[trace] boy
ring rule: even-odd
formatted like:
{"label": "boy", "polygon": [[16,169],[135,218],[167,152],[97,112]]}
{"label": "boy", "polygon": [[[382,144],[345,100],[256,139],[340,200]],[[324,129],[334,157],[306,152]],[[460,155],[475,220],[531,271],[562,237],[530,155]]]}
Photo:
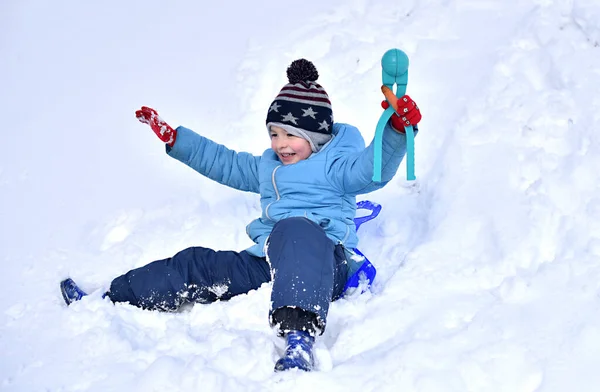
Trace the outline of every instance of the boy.
{"label": "boy", "polygon": [[[211,303],[219,299],[224,300],[260,287],[263,283],[273,281],[270,322],[287,341],[286,353],[276,362],[275,371],[294,368],[309,371],[315,366],[312,349],[316,335],[323,333],[330,302],[340,297],[350,268],[346,257],[358,241],[353,220],[356,210],[356,196],[381,188],[392,179],[406,151],[405,125],[415,125],[422,119],[418,107],[407,95],[398,100],[398,111],[402,116],[394,115],[384,130],[382,160],[382,183],[372,183],[373,161],[373,146],[365,147],[363,138],[356,128],[346,124],[334,123],[330,100],[323,87],[316,83],[318,72],[311,62],[301,59],[293,62],[287,69],[289,83],[284,86],[268,109],[266,124],[272,146],[260,156],[234,152],[203,137],[184,127],[172,128],[161,119],[155,110],[143,107],[135,113],[140,122],[147,123],[166,146],[167,153],[207,177],[233,188],[261,194],[262,215],[247,226],[247,233],[255,245],[241,252],[219,251],[201,247],[188,248],[167,259],[155,261],[114,279],[106,295],[114,302],[126,302],[145,309],[176,310],[185,302]],[[85,295],[70,278],[60,283],[65,301],[69,304]]]}

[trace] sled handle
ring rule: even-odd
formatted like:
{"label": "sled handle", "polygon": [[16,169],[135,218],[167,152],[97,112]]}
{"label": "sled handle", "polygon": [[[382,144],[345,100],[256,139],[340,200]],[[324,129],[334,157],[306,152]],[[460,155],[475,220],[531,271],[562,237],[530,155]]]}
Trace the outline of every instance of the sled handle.
{"label": "sled handle", "polygon": [[380,204],[376,203],[366,200],[357,202],[357,209],[364,209],[372,211],[370,215],[358,217],[354,218],[354,221],[357,231],[362,224],[375,218],[379,215],[382,207]]}

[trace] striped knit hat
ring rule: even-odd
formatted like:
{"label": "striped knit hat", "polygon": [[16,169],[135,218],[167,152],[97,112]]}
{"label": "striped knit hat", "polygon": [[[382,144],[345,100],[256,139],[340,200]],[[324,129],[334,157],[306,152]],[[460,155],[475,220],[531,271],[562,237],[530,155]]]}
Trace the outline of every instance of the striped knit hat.
{"label": "striped knit hat", "polygon": [[314,65],[306,59],[300,59],[292,62],[287,71],[288,83],[283,87],[269,108],[266,120],[266,124],[269,131],[272,125],[282,128],[289,133],[308,140],[313,152],[318,152],[332,137],[333,116],[330,100],[325,90],[316,81],[319,75]]}

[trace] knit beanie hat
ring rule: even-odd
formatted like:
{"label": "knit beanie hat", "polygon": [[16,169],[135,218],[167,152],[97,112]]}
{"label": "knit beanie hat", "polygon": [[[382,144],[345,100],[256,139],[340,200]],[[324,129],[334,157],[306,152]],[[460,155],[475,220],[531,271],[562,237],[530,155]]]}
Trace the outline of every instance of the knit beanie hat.
{"label": "knit beanie hat", "polygon": [[333,116],[330,100],[325,90],[316,81],[319,75],[313,63],[305,59],[299,59],[292,62],[287,69],[288,84],[283,87],[269,108],[266,120],[266,124],[269,131],[272,125],[280,127],[290,134],[306,139],[310,144],[313,152],[318,152],[332,137]]}

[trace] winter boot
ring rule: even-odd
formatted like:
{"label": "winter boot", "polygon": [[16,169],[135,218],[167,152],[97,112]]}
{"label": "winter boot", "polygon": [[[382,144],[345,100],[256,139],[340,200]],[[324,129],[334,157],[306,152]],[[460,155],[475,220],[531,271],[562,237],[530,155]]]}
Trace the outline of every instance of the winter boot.
{"label": "winter boot", "polygon": [[307,372],[313,370],[314,364],[314,359],[312,351],[315,338],[311,336],[308,332],[295,330],[290,332],[286,335],[287,345],[285,353],[277,362],[275,366],[275,371],[283,371],[296,368]]}
{"label": "winter boot", "polygon": [[87,294],[79,288],[75,282],[70,278],[68,278],[60,282],[60,287],[63,298],[67,305],[69,305],[74,302],[83,299],[81,298],[87,295]]}

